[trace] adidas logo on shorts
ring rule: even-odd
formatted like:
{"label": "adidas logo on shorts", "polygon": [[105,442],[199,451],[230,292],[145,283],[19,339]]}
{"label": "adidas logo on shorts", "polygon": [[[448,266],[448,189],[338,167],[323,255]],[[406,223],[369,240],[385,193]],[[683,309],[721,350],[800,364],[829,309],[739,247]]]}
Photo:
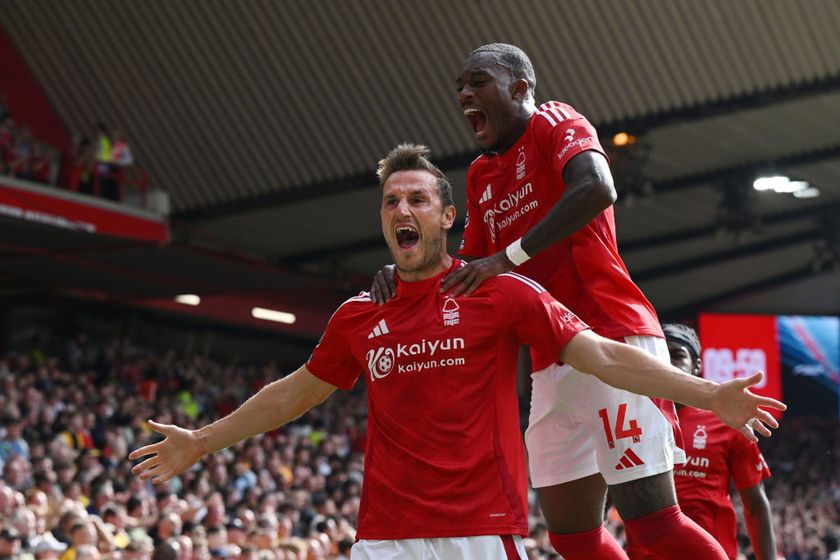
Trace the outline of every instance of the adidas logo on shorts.
{"label": "adidas logo on shorts", "polygon": [[626,468],[630,468],[640,466],[645,464],[643,460],[631,449],[628,448],[624,453],[621,458],[619,462],[615,467],[616,470],[622,470]]}

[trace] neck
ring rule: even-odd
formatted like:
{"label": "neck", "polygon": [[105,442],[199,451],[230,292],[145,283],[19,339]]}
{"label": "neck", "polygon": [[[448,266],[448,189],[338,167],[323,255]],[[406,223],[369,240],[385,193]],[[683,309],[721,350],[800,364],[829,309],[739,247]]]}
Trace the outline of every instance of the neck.
{"label": "neck", "polygon": [[511,117],[511,122],[510,131],[501,143],[497,153],[502,154],[509,150],[512,146],[516,144],[526,131],[531,117],[536,109],[532,100],[524,103],[518,107],[516,111]]}
{"label": "neck", "polygon": [[449,269],[452,265],[453,259],[448,253],[442,253],[439,259],[434,263],[420,270],[408,271],[401,270],[397,264],[397,269],[400,279],[405,282],[419,282],[436,276]]}

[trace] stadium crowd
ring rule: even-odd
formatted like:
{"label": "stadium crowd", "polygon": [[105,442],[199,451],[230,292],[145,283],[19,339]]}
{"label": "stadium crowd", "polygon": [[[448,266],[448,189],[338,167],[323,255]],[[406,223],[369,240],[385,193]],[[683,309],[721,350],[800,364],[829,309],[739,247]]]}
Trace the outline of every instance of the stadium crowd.
{"label": "stadium crowd", "polygon": [[16,123],[14,118],[9,109],[6,95],[0,94],[0,173],[14,177],[46,184],[52,183],[54,179],[55,162],[57,158],[56,150],[47,144],[35,138],[30,127],[24,123]]}
{"label": "stadium crowd", "polygon": [[[244,398],[292,367],[227,366],[201,356],[182,357],[141,348],[124,339],[98,345],[83,335],[57,344],[42,341],[26,351],[5,351],[0,358],[0,469],[0,558],[81,560],[92,558],[132,559],[169,558],[182,560],[223,558],[297,560],[348,558],[360,505],[366,413],[364,386],[338,394],[294,423],[214,455],[165,486],[154,486],[131,475],[127,453],[154,438],[144,420],[151,418],[184,426],[199,426],[233,410]],[[780,555],[789,560],[822,560],[834,549],[840,520],[840,477],[833,465],[840,448],[840,426],[835,419],[787,418],[781,430],[762,444],[774,475],[767,485],[775,516]],[[524,542],[531,559],[555,558],[533,492],[531,498],[531,537]],[[623,540],[621,521],[612,514],[608,526]]]}
{"label": "stadium crowd", "polygon": [[836,464],[840,453],[840,423],[837,418],[799,417],[786,417],[776,435],[762,443],[762,449],[773,471],[773,476],[765,482],[772,505],[778,553],[788,560],[803,560],[840,559],[840,470]]}
{"label": "stadium crowd", "polygon": [[118,201],[121,196],[121,187],[126,181],[126,175],[134,163],[132,151],[121,130],[108,128],[104,123],[97,123],[93,133],[89,136],[74,134],[62,151],[35,137],[29,125],[16,121],[10,109],[5,95],[0,94],[0,174],[35,182],[53,185],[76,192],[91,194]]}

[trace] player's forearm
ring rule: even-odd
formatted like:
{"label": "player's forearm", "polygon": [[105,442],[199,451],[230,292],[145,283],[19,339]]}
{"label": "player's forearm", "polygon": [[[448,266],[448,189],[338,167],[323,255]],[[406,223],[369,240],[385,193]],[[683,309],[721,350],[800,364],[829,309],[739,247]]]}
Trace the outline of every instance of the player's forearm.
{"label": "player's forearm", "polygon": [[590,177],[569,185],[565,194],[555,205],[544,218],[523,236],[521,244],[523,249],[528,255],[533,256],[568,237],[594,219],[614,202],[614,192],[611,181],[601,177]]}
{"label": "player's forearm", "polygon": [[763,491],[758,487],[749,495],[743,492],[741,494],[744,505],[744,511],[745,521],[752,545],[756,555],[756,560],[776,560],[776,550],[771,511],[769,502]]}
{"label": "player's forearm", "polygon": [[774,534],[772,528],[772,520],[768,509],[765,516],[763,512],[758,513],[759,519],[750,519],[747,523],[751,542],[756,555],[756,560],[775,560],[776,556],[776,550]]}
{"label": "player's forearm", "polygon": [[275,381],[261,389],[232,413],[221,419],[196,431],[197,440],[200,450],[205,454],[216,452],[255,435],[275,429],[297,418],[324,400],[333,391],[315,386],[301,376],[313,377],[302,367],[293,374]]}
{"label": "player's forearm", "polygon": [[564,239],[587,224],[615,202],[617,197],[606,158],[600,153],[593,151],[587,151],[573,157],[566,165],[563,171],[563,180],[566,185],[566,190],[561,198],[543,219],[526,233],[521,242],[522,248],[529,256],[533,256]]}
{"label": "player's forearm", "polygon": [[[567,346],[567,351],[560,357],[577,369],[593,375],[611,386],[639,394],[676,401],[701,409],[711,409],[713,394],[717,385],[707,380],[688,375],[638,348],[599,337],[593,333],[586,331],[577,335]],[[582,344],[576,343],[581,336],[587,337],[581,340]]]}

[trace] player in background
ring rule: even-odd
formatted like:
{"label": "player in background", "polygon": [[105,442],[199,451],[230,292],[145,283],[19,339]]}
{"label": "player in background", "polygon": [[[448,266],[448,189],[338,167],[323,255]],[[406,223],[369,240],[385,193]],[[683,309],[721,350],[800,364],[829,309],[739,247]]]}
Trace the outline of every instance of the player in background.
{"label": "player in background", "polygon": [[[711,413],[688,406],[677,404],[678,417],[686,439],[687,463],[675,470],[675,483],[680,506],[685,513],[719,541],[731,560],[735,560],[738,556],[736,514],[730,496],[730,481],[734,482],[743,502],[745,522],[757,560],[775,560],[777,556],[770,506],[762,481],[772,475],[757,445],[746,440],[720,421]],[[663,328],[673,366],[694,376],[700,376],[702,371],[701,348],[696,332],[690,327],[680,324],[664,324]]]}
{"label": "player in background", "polygon": [[746,423],[756,417],[756,430],[767,436],[778,423],[761,407],[784,408],[781,402],[751,394],[746,388],[760,380],[761,374],[720,385],[683,374],[637,349],[598,336],[536,283],[514,273],[490,279],[469,297],[452,298],[438,292],[441,278],[462,264],[446,253],[446,238],[455,218],[451,187],[441,172],[428,161],[426,147],[399,145],[380,164],[382,231],[398,269],[396,297],[379,307],[365,294],[347,300],[332,316],[323,336],[306,364],[290,375],[267,385],[230,415],[195,431],[149,422],[166,439],[131,452],[129,459],[147,458],[132,469],[139,477],[161,483],[191,467],[199,458],[289,422],[323,401],[338,388],[350,389],[362,374],[367,385],[369,415],[364,478],[356,543],[351,550],[353,560],[468,559],[526,559],[520,536],[527,534],[527,473],[519,428],[516,389],[516,362],[520,344],[526,344],[626,389],[645,392],[715,410],[721,418],[755,440]]}
{"label": "player in background", "polygon": [[[444,278],[440,291],[450,295],[469,294],[489,278],[514,269],[540,283],[601,336],[641,347],[668,363],[667,349],[655,310],[631,279],[618,253],[612,204],[617,198],[607,160],[593,126],[570,105],[551,100],[537,108],[534,99],[536,80],[532,64],[525,53],[515,46],[495,43],[477,48],[463,63],[456,81],[459,103],[484,153],[471,164],[467,180],[467,218],[460,253],[478,258]],[[526,436],[532,485],[536,488],[555,549],[568,560],[627,558],[614,538],[602,526],[607,487],[630,535],[663,560],[726,558],[718,543],[678,509],[673,479],[673,465],[685,461],[673,403],[618,391],[589,376],[577,376],[570,365],[559,366],[532,353],[533,377],[531,412]],[[372,297],[380,303],[393,293],[387,273],[380,271],[373,282]]]}

